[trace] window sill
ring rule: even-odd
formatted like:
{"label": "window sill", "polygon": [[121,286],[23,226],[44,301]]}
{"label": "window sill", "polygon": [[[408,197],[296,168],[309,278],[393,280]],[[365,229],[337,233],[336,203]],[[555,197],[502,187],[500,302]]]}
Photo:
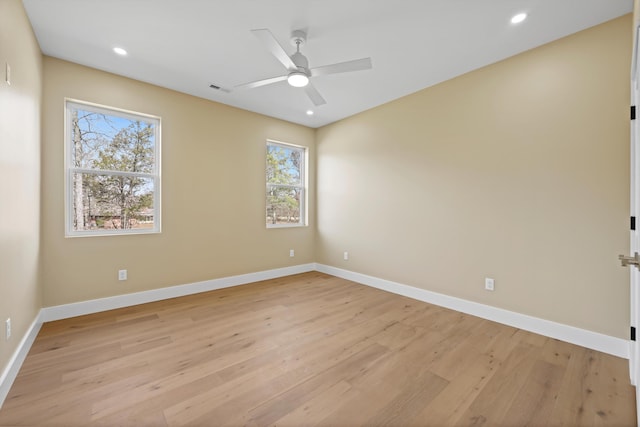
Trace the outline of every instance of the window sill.
{"label": "window sill", "polygon": [[291,228],[301,228],[308,227],[308,225],[306,224],[275,224],[271,225],[267,225],[266,228],[268,229],[272,229]]}

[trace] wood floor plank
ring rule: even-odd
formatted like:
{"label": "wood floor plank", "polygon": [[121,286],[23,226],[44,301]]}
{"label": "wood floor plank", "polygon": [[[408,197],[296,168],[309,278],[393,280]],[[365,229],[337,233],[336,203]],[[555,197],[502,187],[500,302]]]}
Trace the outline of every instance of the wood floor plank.
{"label": "wood floor plank", "polygon": [[536,361],[536,357],[530,357],[533,353],[532,346],[520,342],[503,362],[499,362],[495,372],[489,382],[483,387],[482,391],[476,398],[463,417],[463,422],[473,425],[502,425],[505,414],[511,406],[515,397],[525,385],[527,379]]}
{"label": "wood floor plank", "polygon": [[516,395],[508,410],[500,421],[502,425],[506,419],[515,425],[528,426],[546,426],[551,424],[550,416],[555,404],[563,378],[564,373],[562,368],[556,365],[541,360],[537,360],[531,370],[525,384]]}
{"label": "wood floor plank", "polygon": [[387,403],[381,408],[372,414],[370,418],[364,424],[368,426],[390,426],[399,425],[403,426],[420,425],[428,425],[428,419],[415,419],[415,415],[420,412],[422,408],[435,398],[447,385],[448,381],[434,374],[426,369],[418,370],[412,381],[407,383],[393,399]]}
{"label": "wood floor plank", "polygon": [[[558,399],[552,414],[553,419],[558,421],[558,425],[611,425],[612,420],[616,418],[619,411],[625,411],[623,401],[620,397],[626,393],[628,385],[626,364],[618,359],[609,360],[607,356],[592,350],[574,351],[568,365]],[[568,389],[576,390],[571,393],[566,393]]]}
{"label": "wood floor plank", "polygon": [[464,369],[458,369],[458,375],[450,379],[448,385],[415,417],[415,421],[426,421],[423,425],[448,426],[467,425],[471,423],[461,421],[463,416],[471,405],[479,396],[496,371],[495,359],[489,355],[482,355],[464,365]]}
{"label": "wood floor plank", "polygon": [[299,406],[295,409],[287,413],[281,418],[274,422],[273,425],[283,427],[304,427],[317,425],[324,415],[333,411],[336,406],[336,402],[341,402],[348,398],[353,389],[348,382],[342,380],[330,386]]}
{"label": "wood floor plank", "polygon": [[239,426],[346,426],[365,425],[426,426],[484,425],[499,426],[620,426],[635,425],[635,393],[629,383],[627,361],[618,358],[316,272],[312,272],[48,323],[43,325],[0,412],[0,426]]}
{"label": "wood floor plank", "polygon": [[272,395],[269,399],[249,411],[250,418],[247,424],[257,426],[262,426],[271,424],[323,392],[333,385],[336,378],[349,382],[352,377],[360,375],[373,363],[389,351],[389,349],[377,343],[373,343],[367,347],[312,377],[279,394]]}

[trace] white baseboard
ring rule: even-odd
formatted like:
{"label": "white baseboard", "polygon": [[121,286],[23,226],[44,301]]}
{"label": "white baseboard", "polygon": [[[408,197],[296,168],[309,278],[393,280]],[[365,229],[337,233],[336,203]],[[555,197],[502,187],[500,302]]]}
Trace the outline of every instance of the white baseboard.
{"label": "white baseboard", "polygon": [[1,408],[20,369],[41,327],[42,323],[39,314],[31,325],[19,344],[0,377],[0,408]]}
{"label": "white baseboard", "polygon": [[418,300],[447,308],[514,327],[588,348],[619,357],[629,359],[630,345],[626,340],[526,315],[511,311],[490,306],[386,280],[342,269],[321,264],[316,264],[317,271]]}
{"label": "white baseboard", "polygon": [[86,301],[43,308],[40,316],[43,322],[52,321],[89,314],[125,307],[152,302],[209,291],[292,275],[315,270],[315,263],[299,265],[221,278],[151,290]]}
{"label": "white baseboard", "polygon": [[557,339],[627,359],[629,358],[629,344],[626,340],[486,305],[421,289],[406,285],[346,270],[317,263],[310,263],[296,266],[281,268],[181,285],[57,306],[42,308],[17,348],[0,377],[0,409],[43,323],[88,314],[204,292],[297,274],[312,271],[317,271],[425,302],[437,305]]}

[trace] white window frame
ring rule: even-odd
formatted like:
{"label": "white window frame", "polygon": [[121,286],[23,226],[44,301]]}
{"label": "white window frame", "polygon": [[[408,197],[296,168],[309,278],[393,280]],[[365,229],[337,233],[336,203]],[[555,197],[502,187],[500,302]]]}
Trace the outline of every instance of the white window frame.
{"label": "white window frame", "polygon": [[[69,98],[65,98],[64,119],[65,175],[65,237],[111,236],[116,235],[149,234],[156,234],[161,232],[161,134],[161,117],[83,101]],[[154,124],[154,167],[152,173],[130,172],[94,169],[76,168],[73,162],[71,112],[74,108],[121,118]],[[74,230],[73,173],[89,173],[103,175],[136,176],[153,180],[154,186],[154,200],[153,204],[154,220],[154,228],[144,229],[114,229]]]}
{"label": "white window frame", "polygon": [[[268,229],[303,227],[308,226],[308,216],[307,212],[308,200],[308,193],[307,189],[308,185],[308,147],[272,140],[267,140],[265,147],[265,182],[267,179],[266,172],[266,154],[267,156],[269,146],[278,146],[290,149],[301,151],[302,155],[303,163],[300,171],[301,181],[300,185],[291,185],[277,184],[278,187],[298,188],[300,192],[300,219],[298,223],[273,224],[265,223]],[[265,204],[263,212],[266,214],[266,203],[269,190],[269,186],[274,186],[266,181],[265,194]]]}

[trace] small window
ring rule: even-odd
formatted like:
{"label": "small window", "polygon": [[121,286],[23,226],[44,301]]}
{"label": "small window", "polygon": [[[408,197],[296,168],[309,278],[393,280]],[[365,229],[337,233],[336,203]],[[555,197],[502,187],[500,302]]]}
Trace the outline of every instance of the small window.
{"label": "small window", "polygon": [[160,233],[160,118],[76,101],[67,100],[65,112],[66,184],[66,236],[85,236],[148,233]]}
{"label": "small window", "polygon": [[306,148],[287,144],[268,141],[267,146],[266,171],[266,224],[268,228],[279,227],[302,226],[306,225],[306,171],[307,153]]}

